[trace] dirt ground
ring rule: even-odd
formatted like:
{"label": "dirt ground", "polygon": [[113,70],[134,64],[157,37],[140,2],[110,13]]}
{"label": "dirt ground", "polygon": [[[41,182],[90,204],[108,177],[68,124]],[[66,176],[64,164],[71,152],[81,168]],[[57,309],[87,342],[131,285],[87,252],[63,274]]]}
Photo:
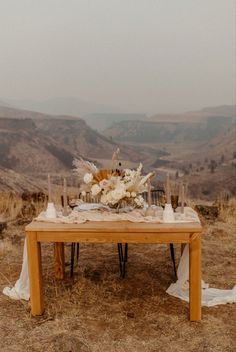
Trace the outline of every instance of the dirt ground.
{"label": "dirt ground", "polygon": [[[0,293],[0,352],[27,351],[95,352],[170,352],[181,351],[232,352],[236,350],[236,303],[203,309],[203,318],[201,322],[189,322],[188,317],[188,304],[176,298],[169,296],[165,291],[174,279],[168,245],[130,245],[126,279],[120,279],[119,274],[117,247],[113,245],[81,244],[79,266],[76,270],[74,279],[69,279],[69,266],[67,266],[67,277],[65,281],[55,281],[54,276],[52,245],[43,245],[43,257],[44,289],[46,309],[44,315],[36,318],[31,316],[28,302],[11,300]],[[221,222],[204,225],[203,248],[203,279],[214,287],[229,289],[236,283],[236,226]],[[18,226],[11,225],[1,236],[0,245],[0,292],[7,285],[13,285],[19,276],[21,267],[24,236],[24,225]],[[70,247],[66,246],[66,260],[69,264]],[[180,257],[180,248],[176,244],[176,258]]]}

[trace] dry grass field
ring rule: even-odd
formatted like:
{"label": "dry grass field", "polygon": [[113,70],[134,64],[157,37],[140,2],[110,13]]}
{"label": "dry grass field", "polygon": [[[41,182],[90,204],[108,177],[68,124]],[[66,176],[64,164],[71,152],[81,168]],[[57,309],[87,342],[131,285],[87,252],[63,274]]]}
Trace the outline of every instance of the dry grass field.
{"label": "dry grass field", "polygon": [[[73,280],[69,278],[69,266],[67,266],[67,278],[64,282],[54,280],[53,255],[52,245],[43,245],[43,257],[44,289],[46,308],[44,315],[36,318],[31,316],[28,302],[11,300],[0,293],[0,330],[1,352],[20,352],[53,351],[70,352],[168,352],[186,351],[197,352],[234,352],[236,344],[236,304],[226,305],[208,308],[203,308],[203,318],[201,322],[188,322],[188,304],[176,298],[169,296],[165,291],[174,279],[168,246],[162,245],[130,245],[127,276],[124,280],[119,277],[118,257],[115,245],[82,244],[79,263]],[[203,279],[214,287],[229,289],[236,283],[235,269],[236,265],[236,227],[234,223],[235,215],[235,201],[228,207],[222,207],[219,219],[202,220],[204,225],[203,246]],[[24,237],[24,219],[8,222],[8,227],[0,235],[0,291],[7,285],[13,285],[19,276],[21,268]],[[70,246],[66,246],[66,260],[69,264]],[[176,245],[176,257],[180,257],[180,248]]]}

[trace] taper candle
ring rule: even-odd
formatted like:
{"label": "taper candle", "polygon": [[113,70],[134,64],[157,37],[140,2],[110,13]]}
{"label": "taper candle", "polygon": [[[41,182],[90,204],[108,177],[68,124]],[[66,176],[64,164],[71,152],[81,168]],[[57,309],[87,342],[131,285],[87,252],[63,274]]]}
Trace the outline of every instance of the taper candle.
{"label": "taper candle", "polygon": [[148,206],[150,207],[152,205],[151,190],[151,184],[150,177],[147,182],[148,184]]}
{"label": "taper candle", "polygon": [[48,174],[48,202],[51,203],[52,201],[52,194],[51,185],[51,181],[50,174]]}
{"label": "taper candle", "polygon": [[63,188],[63,216],[67,216],[68,215],[67,210],[67,204],[68,206],[67,199],[67,183],[65,178],[64,177]]}
{"label": "taper candle", "polygon": [[185,196],[185,188],[183,183],[181,183],[181,214],[185,213],[184,212],[184,208],[185,198],[184,200]]}
{"label": "taper candle", "polygon": [[169,173],[167,173],[166,184],[166,194],[167,204],[171,204],[171,197],[170,188],[170,184]]}

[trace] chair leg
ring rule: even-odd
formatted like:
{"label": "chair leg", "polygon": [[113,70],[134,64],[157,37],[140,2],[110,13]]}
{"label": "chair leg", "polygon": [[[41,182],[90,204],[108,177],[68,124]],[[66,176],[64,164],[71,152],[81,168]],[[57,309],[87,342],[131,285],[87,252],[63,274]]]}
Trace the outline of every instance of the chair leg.
{"label": "chair leg", "polygon": [[78,243],[77,242],[76,253],[76,258],[78,264],[79,256],[80,244]]}
{"label": "chair leg", "polygon": [[128,245],[129,244],[125,243],[124,253],[123,266],[122,278],[125,278],[126,272],[126,263],[128,259]]}
{"label": "chair leg", "polygon": [[171,258],[173,263],[174,273],[176,278],[177,278],[177,274],[175,260],[174,246],[172,242],[170,245],[170,250]]}
{"label": "chair leg", "polygon": [[120,276],[123,278],[125,278],[126,270],[126,263],[128,259],[128,245],[129,244],[125,243],[124,251],[122,243],[118,243],[117,245],[118,249],[119,260],[120,272]]}
{"label": "chair leg", "polygon": [[119,243],[117,245],[118,252],[119,262],[120,272],[120,276],[123,277],[123,252],[122,245],[123,244]]}
{"label": "chair leg", "polygon": [[80,244],[78,243],[71,243],[71,263],[70,272],[70,276],[72,279],[74,272],[74,268],[75,256],[76,258],[76,262],[78,265],[79,256]]}
{"label": "chair leg", "polygon": [[71,279],[73,277],[74,269],[74,261],[75,247],[75,243],[71,243],[71,262],[70,275]]}
{"label": "chair leg", "polygon": [[125,250],[124,261],[127,262],[128,258],[128,243],[125,243]]}
{"label": "chair leg", "polygon": [[124,259],[123,263],[123,267],[122,278],[125,278],[126,272],[126,262]]}

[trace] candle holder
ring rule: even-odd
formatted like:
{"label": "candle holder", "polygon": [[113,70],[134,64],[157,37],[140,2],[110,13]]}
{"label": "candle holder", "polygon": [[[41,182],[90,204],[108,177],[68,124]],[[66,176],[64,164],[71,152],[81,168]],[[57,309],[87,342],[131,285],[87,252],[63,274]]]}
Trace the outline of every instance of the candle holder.
{"label": "candle holder", "polygon": [[173,209],[171,204],[166,203],[165,206],[165,207],[163,211],[163,221],[167,223],[171,223],[175,221],[175,218]]}
{"label": "candle holder", "polygon": [[45,215],[47,217],[45,218],[52,219],[57,217],[57,216],[55,207],[53,202],[48,202],[48,203]]}

